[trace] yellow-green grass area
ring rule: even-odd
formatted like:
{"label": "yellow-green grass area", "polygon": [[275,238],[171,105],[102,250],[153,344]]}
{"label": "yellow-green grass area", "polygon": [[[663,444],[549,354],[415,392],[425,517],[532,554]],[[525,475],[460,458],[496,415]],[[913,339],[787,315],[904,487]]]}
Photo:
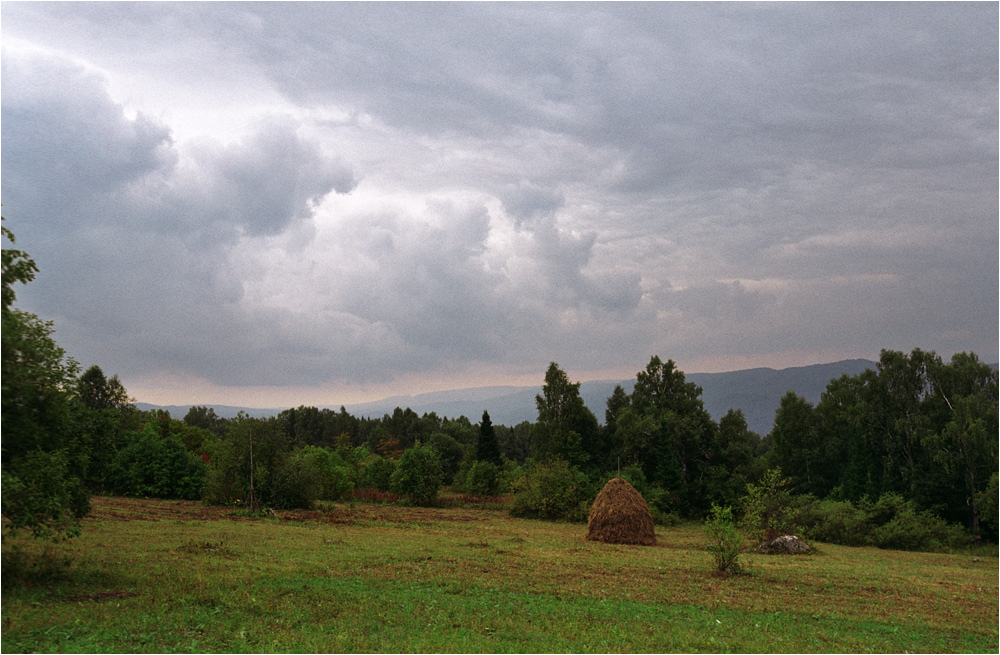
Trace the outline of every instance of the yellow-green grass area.
{"label": "yellow-green grass area", "polygon": [[[996,554],[938,554],[885,551],[818,544],[814,554],[802,556],[747,556],[750,574],[724,578],[715,572],[699,524],[657,528],[657,547],[611,545],[584,541],[585,525],[514,519],[499,511],[335,504],[320,512],[278,512],[276,517],[252,520],[185,502],[98,498],[79,538],[48,546],[25,537],[6,538],[3,545],[2,652],[907,652],[998,652],[998,563]],[[67,558],[71,563],[61,568],[52,563]]]}

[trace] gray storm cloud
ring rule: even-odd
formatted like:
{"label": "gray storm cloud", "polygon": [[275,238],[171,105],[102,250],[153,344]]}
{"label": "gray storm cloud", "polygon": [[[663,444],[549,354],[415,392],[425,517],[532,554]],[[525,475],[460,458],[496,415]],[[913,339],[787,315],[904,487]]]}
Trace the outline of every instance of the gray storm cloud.
{"label": "gray storm cloud", "polygon": [[237,385],[243,377],[236,353],[262,351],[259,319],[241,307],[247,280],[234,276],[233,257],[241,240],[283,232],[293,222],[311,218],[316,203],[329,193],[347,193],[357,184],[349,168],[322,155],[316,147],[300,139],[289,121],[266,121],[244,142],[225,146],[204,146],[182,163],[172,145],[168,128],[141,114],[131,119],[109,98],[104,80],[59,57],[31,56],[28,61],[4,52],[3,139],[5,212],[17,218],[11,222],[45,273],[33,298],[35,311],[58,319],[72,346],[94,352],[94,358],[121,359],[120,370],[133,374],[134,366],[193,367]]}
{"label": "gray storm cloud", "polygon": [[[829,352],[874,357],[880,348],[974,350],[988,359],[997,357],[997,9],[995,5],[655,4],[499,4],[199,3],[53,6],[5,4],[2,105],[3,203],[8,225],[41,266],[40,279],[19,295],[28,308],[57,321],[59,341],[80,359],[132,377],[156,371],[185,372],[224,386],[389,382],[399,376],[464,370],[543,371],[549,361],[588,371],[640,366],[654,353],[680,361]],[[122,21],[157,29],[119,30]]]}

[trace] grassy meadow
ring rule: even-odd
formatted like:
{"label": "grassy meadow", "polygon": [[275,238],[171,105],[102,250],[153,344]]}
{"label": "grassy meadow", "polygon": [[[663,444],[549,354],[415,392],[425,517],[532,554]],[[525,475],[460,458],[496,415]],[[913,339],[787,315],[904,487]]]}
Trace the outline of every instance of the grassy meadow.
{"label": "grassy meadow", "polygon": [[726,578],[714,573],[701,526],[658,527],[656,547],[609,545],[584,541],[584,525],[515,519],[497,510],[411,508],[360,503],[328,505],[323,511],[279,511],[274,518],[252,519],[194,502],[96,498],[79,538],[51,546],[25,537],[5,538],[3,546],[2,652],[906,652],[996,652],[998,648],[998,561],[996,553],[929,554],[816,544],[816,553],[805,556],[748,556],[750,574]]}

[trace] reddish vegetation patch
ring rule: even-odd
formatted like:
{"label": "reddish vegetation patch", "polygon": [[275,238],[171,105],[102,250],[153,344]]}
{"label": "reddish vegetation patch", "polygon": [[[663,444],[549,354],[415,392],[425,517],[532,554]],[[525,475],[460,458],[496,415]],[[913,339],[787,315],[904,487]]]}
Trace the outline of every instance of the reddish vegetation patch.
{"label": "reddish vegetation patch", "polygon": [[401,495],[383,491],[371,489],[352,489],[351,494],[354,499],[375,502],[383,502],[394,503],[401,499]]}
{"label": "reddish vegetation patch", "polygon": [[[339,504],[328,510],[276,510],[273,515],[282,522],[310,522],[330,524],[349,524],[360,522],[428,523],[482,521],[507,516],[503,512],[481,509],[404,507],[395,505],[361,504],[351,505]],[[155,521],[170,520],[193,521],[248,521],[269,520],[236,515],[236,508],[207,506],[197,501],[142,499],[115,497],[91,497],[92,511],[86,520],[95,521]]]}
{"label": "reddish vegetation patch", "polygon": [[507,503],[509,497],[499,496],[487,496],[483,497],[464,494],[439,497],[439,505],[446,507],[450,507],[458,505],[488,505],[501,506]]}

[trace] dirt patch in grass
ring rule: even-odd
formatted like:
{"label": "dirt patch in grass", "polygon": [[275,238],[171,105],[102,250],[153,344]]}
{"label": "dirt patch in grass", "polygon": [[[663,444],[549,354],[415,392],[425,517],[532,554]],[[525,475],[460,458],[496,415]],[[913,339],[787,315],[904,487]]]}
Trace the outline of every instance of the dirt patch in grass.
{"label": "dirt patch in grass", "polygon": [[[371,504],[335,504],[329,503],[319,510],[275,510],[274,517],[281,522],[306,522],[349,525],[359,523],[385,522],[411,524],[425,524],[447,522],[473,522],[503,519],[507,517],[505,512],[493,510],[454,508],[429,508]],[[207,506],[198,501],[141,499],[118,497],[91,497],[92,510],[86,521],[162,521],[166,520],[189,521],[251,521],[270,520],[236,515],[235,508]]]}
{"label": "dirt patch in grass", "polygon": [[101,602],[138,596],[140,592],[135,592],[116,590],[111,590],[73,596],[67,599],[72,602],[85,602],[90,601],[97,602]]}
{"label": "dirt patch in grass", "polygon": [[233,508],[209,507],[197,501],[171,500],[153,500],[117,497],[91,497],[92,510],[85,521],[127,521],[200,520],[252,520],[241,517],[227,516],[233,513]]}

